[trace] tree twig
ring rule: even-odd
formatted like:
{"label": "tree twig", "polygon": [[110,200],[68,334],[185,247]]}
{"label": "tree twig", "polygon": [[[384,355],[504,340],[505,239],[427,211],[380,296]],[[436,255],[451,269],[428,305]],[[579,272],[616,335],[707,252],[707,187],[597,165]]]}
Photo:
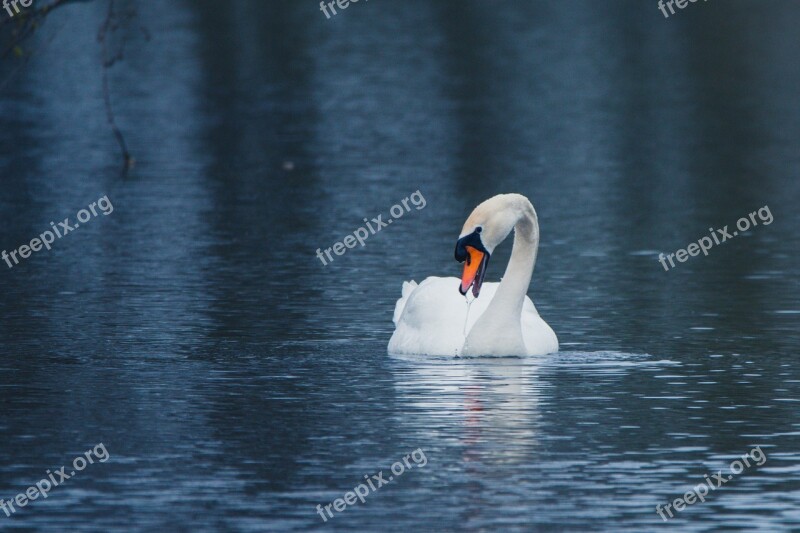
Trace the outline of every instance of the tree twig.
{"label": "tree twig", "polygon": [[109,0],[107,16],[98,33],[98,40],[102,45],[103,68],[102,78],[103,94],[107,118],[109,124],[122,152],[124,160],[123,175],[126,175],[129,168],[133,165],[134,161],[129,151],[124,137],[119,127],[117,126],[110,96],[109,81],[108,73],[110,68],[117,60],[122,58],[122,51],[109,58],[109,53],[107,39],[109,28],[113,31],[116,27],[116,15],[114,9],[114,0]]}

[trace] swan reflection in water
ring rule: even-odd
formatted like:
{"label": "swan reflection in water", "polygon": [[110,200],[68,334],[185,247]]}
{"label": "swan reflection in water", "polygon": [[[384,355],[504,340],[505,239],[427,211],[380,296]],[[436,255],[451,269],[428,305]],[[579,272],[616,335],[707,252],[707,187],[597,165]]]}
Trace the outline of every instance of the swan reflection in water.
{"label": "swan reflection in water", "polygon": [[537,377],[539,364],[534,358],[471,358],[449,359],[420,356],[391,356],[395,387],[403,412],[414,416],[403,416],[396,422],[401,428],[406,425],[404,434],[416,434],[421,441],[420,446],[434,454],[437,448],[460,446],[465,475],[475,474],[474,482],[482,483],[494,464],[529,463],[538,453],[541,415],[539,405],[543,389],[550,386]]}

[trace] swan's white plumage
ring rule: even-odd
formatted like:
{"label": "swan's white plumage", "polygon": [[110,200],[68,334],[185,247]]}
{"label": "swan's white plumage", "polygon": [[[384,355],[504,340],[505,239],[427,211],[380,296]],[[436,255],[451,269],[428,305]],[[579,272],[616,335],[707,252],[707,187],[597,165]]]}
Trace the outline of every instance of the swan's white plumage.
{"label": "swan's white plumage", "polygon": [[[458,291],[460,280],[454,277],[429,277],[419,284],[413,281],[403,283],[401,298],[397,302],[394,314],[395,331],[389,343],[388,350],[390,354],[421,354],[441,356],[454,356],[462,354],[466,337],[480,316],[486,311],[500,284],[487,282],[483,284],[480,296],[469,303]],[[525,296],[520,322],[526,353],[518,355],[541,355],[558,351],[558,340],[552,329],[539,315],[531,299]],[[488,353],[484,355],[508,355]],[[491,331],[484,334],[491,335]]]}
{"label": "swan's white plumage", "polygon": [[[457,355],[481,356],[541,355],[558,351],[558,343],[555,333],[540,317],[527,293],[536,261],[539,243],[538,217],[532,204],[525,196],[513,193],[497,195],[479,204],[466,220],[456,244],[455,259],[464,263],[462,279],[430,277],[418,285],[414,281],[404,283],[401,297],[396,306],[394,316],[396,328],[388,347],[389,352],[395,354],[452,356]],[[501,283],[483,283],[487,262],[494,249],[514,231],[514,240],[511,254]],[[463,296],[471,289],[477,298],[469,304]]]}

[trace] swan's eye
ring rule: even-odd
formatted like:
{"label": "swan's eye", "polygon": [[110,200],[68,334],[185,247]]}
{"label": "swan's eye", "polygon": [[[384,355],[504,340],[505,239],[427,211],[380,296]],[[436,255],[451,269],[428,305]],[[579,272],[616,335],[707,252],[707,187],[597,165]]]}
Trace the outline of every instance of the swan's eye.
{"label": "swan's eye", "polygon": [[477,226],[479,227],[476,227],[475,232],[477,233],[481,233],[483,228],[481,226]]}
{"label": "swan's eye", "polygon": [[467,248],[470,247],[486,255],[487,259],[491,255],[486,249],[481,239],[477,234],[481,228],[476,228],[476,230],[469,234],[461,238],[457,241],[454,255],[456,260],[461,263],[467,261],[468,266],[471,262],[471,258],[470,253]]}

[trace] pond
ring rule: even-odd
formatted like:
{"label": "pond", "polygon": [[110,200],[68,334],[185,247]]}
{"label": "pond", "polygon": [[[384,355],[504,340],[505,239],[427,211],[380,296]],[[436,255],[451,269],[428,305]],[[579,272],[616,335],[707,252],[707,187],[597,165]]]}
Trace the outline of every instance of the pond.
{"label": "pond", "polygon": [[[126,177],[104,107],[98,30],[107,14],[106,2],[77,3],[55,10],[30,42],[32,56],[0,94],[0,248],[13,251],[106,196],[112,206],[8,269],[0,262],[0,498],[8,501],[64,466],[69,479],[0,522],[13,530],[128,531],[298,531],[307,529],[457,531],[576,530],[649,531],[665,522],[655,508],[672,504],[670,522],[690,532],[731,528],[774,530],[800,527],[800,325],[798,177],[800,121],[799,11],[792,2],[696,3],[665,20],[655,2],[359,2],[327,18],[316,2],[156,2],[124,21],[112,44],[125,47],[123,59],[108,71],[114,115],[136,162]],[[503,191],[525,194],[537,209],[542,237],[529,295],[560,340],[558,354],[518,358],[389,356],[393,311],[404,281],[461,274],[452,252],[466,217],[483,200]],[[658,261],[766,207],[773,218],[666,269]],[[317,256],[418,191],[424,202],[324,264]],[[493,254],[486,280],[498,282],[511,252],[507,241]],[[674,500],[711,479],[705,501],[675,505]],[[3,78],[19,64],[7,58],[0,65]]]}

